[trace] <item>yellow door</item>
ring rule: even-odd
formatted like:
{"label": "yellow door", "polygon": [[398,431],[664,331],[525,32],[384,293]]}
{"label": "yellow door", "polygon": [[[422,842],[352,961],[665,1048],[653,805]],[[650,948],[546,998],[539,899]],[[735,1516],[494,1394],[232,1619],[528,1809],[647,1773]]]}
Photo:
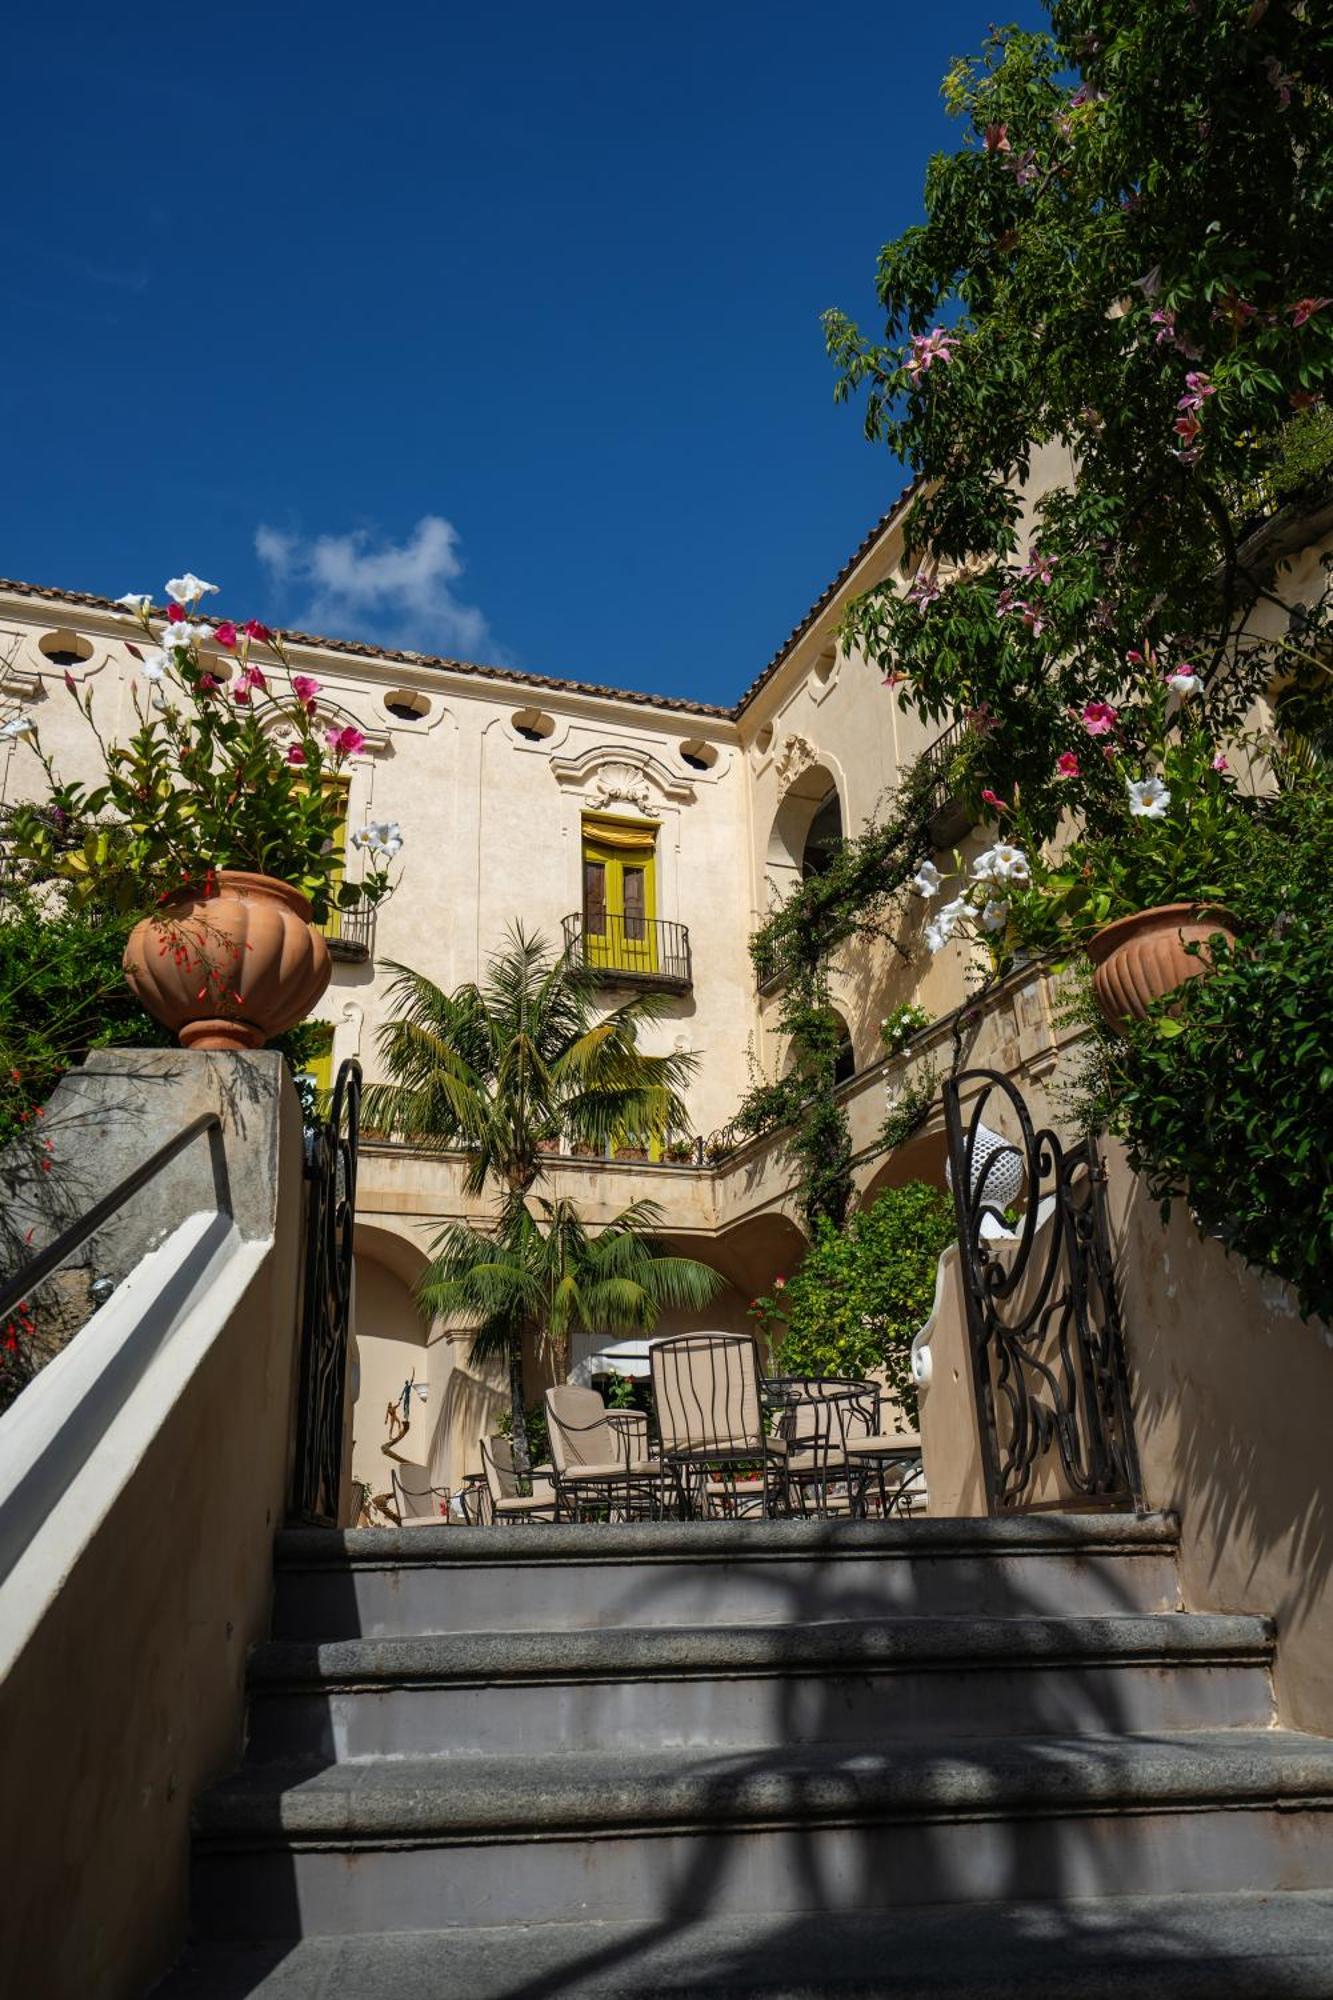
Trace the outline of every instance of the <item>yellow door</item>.
{"label": "yellow door", "polygon": [[655,848],[636,827],[606,824],[585,827],[583,854],[583,930],[586,960],[590,965],[634,973],[650,973],[658,968],[655,916]]}
{"label": "yellow door", "polygon": [[[343,881],[347,850],[347,822],[350,782],[346,774],[326,774],[322,782],[325,798],[339,808],[339,824],[330,844],[336,857],[329,887],[331,899],[336,897]],[[340,938],[344,913],[334,903],[328,916],[318,928],[327,939],[334,940]]]}

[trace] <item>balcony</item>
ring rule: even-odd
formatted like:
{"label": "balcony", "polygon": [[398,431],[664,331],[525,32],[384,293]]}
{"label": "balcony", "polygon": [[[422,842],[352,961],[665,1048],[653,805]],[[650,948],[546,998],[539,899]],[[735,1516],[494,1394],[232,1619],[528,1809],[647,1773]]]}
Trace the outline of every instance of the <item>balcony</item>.
{"label": "balcony", "polygon": [[603,913],[590,923],[581,912],[563,918],[565,954],[588,969],[598,984],[684,994],[692,989],[692,970],[688,929],[685,925],[660,919]]}
{"label": "balcony", "polygon": [[373,908],[363,904],[353,909],[333,910],[326,921],[316,927],[325,938],[331,956],[338,961],[360,963],[368,961],[372,954],[375,914]]}
{"label": "balcony", "polygon": [[933,782],[928,807],[927,831],[933,848],[938,851],[955,845],[975,823],[973,816],[958,798],[954,771],[972,736],[967,722],[958,721],[931,743],[923,754],[922,761],[929,769]]}

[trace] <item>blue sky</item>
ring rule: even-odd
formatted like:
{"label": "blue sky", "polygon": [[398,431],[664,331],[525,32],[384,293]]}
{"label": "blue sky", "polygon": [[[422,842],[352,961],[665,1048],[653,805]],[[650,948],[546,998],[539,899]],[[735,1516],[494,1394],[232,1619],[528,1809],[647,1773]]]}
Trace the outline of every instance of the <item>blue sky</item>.
{"label": "blue sky", "polygon": [[6,144],[11,232],[1,396],[7,478],[0,493],[0,574],[108,594],[153,588],[186,566],[220,582],[230,614],[726,703],[768,658],[903,483],[901,469],[862,438],[858,414],[834,407],[817,314],[834,302],[872,321],[876,248],[918,215],[927,154],[954,141],[937,90],[950,57],[978,46],[993,10],[964,0],[854,14],[802,0],[697,4],[376,4],[43,6],[24,0],[10,27]]}

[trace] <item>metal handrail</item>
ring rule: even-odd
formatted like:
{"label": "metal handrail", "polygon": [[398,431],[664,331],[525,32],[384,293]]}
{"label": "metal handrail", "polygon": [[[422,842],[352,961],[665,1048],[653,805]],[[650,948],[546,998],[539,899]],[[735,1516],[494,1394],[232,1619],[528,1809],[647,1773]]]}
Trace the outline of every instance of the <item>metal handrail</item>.
{"label": "metal handrail", "polygon": [[[0,1321],[98,1230],[102,1224],[176,1157],[192,1141],[206,1131],[222,1134],[222,1121],[217,1111],[199,1114],[60,1235],[0,1286]],[[224,1151],[214,1147],[214,1173],[219,1214],[232,1216],[231,1195]]]}
{"label": "metal handrail", "polygon": [[599,920],[600,928],[590,928],[586,913],[576,912],[564,917],[562,924],[566,955],[581,962],[588,973],[609,983],[637,982],[688,987],[693,981],[688,927],[684,923],[653,917],[628,917],[620,913],[604,912]]}

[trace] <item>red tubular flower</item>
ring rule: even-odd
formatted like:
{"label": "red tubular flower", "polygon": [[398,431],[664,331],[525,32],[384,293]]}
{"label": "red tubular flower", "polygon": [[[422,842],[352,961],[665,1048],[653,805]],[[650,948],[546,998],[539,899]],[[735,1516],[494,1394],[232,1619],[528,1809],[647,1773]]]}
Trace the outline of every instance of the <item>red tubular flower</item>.
{"label": "red tubular flower", "polygon": [[167,612],[168,621],[173,624],[186,622],[186,612],[181,605],[173,601],[168,605]]}
{"label": "red tubular flower", "polygon": [[265,643],[271,642],[273,635],[269,628],[260,621],[252,619],[246,622],[241,629],[245,636],[254,641]]}
{"label": "red tubular flower", "polygon": [[231,621],[225,621],[214,627],[213,638],[216,644],[227,650],[235,650],[238,644],[238,634],[236,626]]}

